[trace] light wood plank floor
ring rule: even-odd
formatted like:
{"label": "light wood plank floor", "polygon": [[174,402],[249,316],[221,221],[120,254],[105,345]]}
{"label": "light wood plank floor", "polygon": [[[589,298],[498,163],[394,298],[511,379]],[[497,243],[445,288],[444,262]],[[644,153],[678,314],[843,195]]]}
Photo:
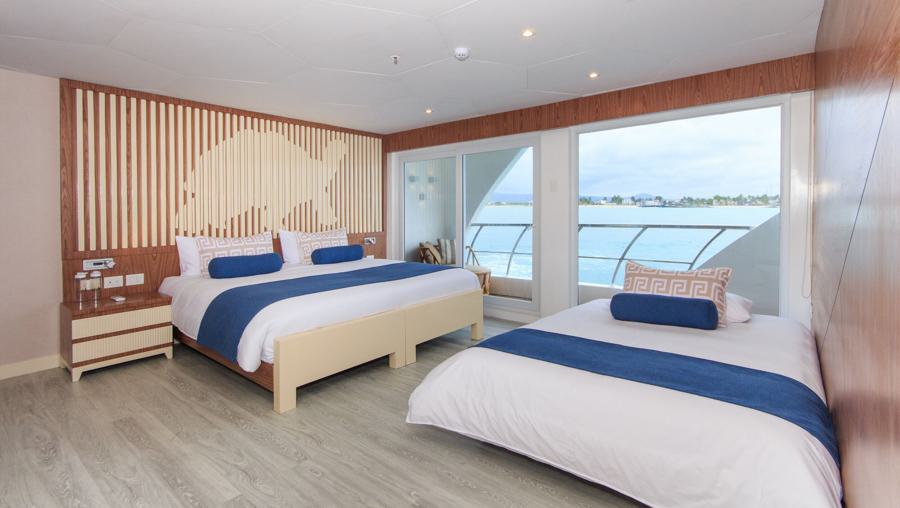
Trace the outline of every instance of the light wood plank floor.
{"label": "light wood plank floor", "polygon": [[[419,346],[417,363],[392,371],[385,358],[302,388],[297,411],[281,416],[271,410],[271,394],[187,348],[177,347],[173,361],[158,357],[84,374],[80,383],[71,383],[63,370],[51,370],[0,382],[0,506],[351,506],[575,506],[632,507],[637,503],[555,469],[507,451],[434,428],[405,424],[408,396],[424,376],[441,361],[470,344],[466,333],[458,332]],[[509,322],[487,321],[487,336],[511,328]]]}

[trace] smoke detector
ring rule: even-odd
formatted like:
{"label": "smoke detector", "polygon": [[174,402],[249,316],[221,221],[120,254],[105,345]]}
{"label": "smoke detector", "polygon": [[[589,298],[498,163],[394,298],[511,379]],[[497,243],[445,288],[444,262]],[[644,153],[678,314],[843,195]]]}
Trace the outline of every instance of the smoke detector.
{"label": "smoke detector", "polygon": [[464,61],[468,59],[470,55],[470,50],[466,47],[457,47],[454,51],[454,57],[460,61]]}

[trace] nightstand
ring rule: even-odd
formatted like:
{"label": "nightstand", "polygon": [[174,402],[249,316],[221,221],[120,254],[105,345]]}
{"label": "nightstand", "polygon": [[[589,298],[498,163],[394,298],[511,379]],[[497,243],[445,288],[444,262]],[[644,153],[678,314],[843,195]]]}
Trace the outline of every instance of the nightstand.
{"label": "nightstand", "polygon": [[82,372],[164,353],[167,358],[172,358],[173,344],[170,298],[158,293],[128,295],[126,301],[117,303],[107,298],[95,303],[81,304],[74,302],[62,302],[60,311],[61,331],[60,347],[63,366],[71,372],[73,382],[79,381]]}

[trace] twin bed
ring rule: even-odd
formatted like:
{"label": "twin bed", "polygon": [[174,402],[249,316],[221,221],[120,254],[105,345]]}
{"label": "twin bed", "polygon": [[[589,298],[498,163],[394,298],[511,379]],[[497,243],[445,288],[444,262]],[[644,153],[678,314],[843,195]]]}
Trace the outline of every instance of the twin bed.
{"label": "twin bed", "polygon": [[[622,320],[610,300],[595,300],[482,342],[453,356],[431,371],[410,397],[407,423],[435,426],[508,449],[614,489],[651,506],[841,506],[839,455],[824,396],[815,343],[805,327],[787,319],[757,315],[726,325],[724,284],[717,299],[675,298],[705,307],[708,330]],[[272,273],[230,278],[183,275],[166,279],[159,291],[172,297],[173,320],[180,341],[274,392],[275,411],[284,412],[295,407],[298,386],[387,355],[391,368],[415,362],[416,345],[469,325],[474,340],[483,338],[482,294],[476,276],[464,269],[369,259],[327,264],[289,264]],[[654,323],[662,313],[681,323],[689,313],[639,307],[653,304],[653,295],[632,309]],[[707,274],[727,279],[731,270]]]}
{"label": "twin bed", "polygon": [[[611,488],[651,506],[705,507],[744,506],[838,507],[842,504],[840,476],[834,441],[822,441],[797,424],[759,410],[705,396],[654,385],[655,381],[637,382],[615,375],[604,375],[487,347],[472,347],[458,353],[431,371],[411,396],[407,422],[434,426],[502,447]],[[628,347],[639,355],[631,358],[640,363],[643,352],[663,352],[781,375],[808,388],[824,407],[824,395],[815,344],[807,329],[788,319],[755,314],[751,320],[711,331],[613,320],[609,300],[596,300],[535,322],[519,330],[561,334]],[[779,398],[779,393],[764,393],[762,399]],[[813,417],[803,412],[800,419]]]}
{"label": "twin bed", "polygon": [[172,297],[172,318],[179,340],[274,393],[274,409],[281,414],[296,407],[297,388],[310,382],[387,355],[390,367],[397,368],[415,362],[415,345],[467,326],[471,327],[473,339],[480,339],[483,332],[482,294],[476,276],[465,270],[452,268],[376,283],[357,285],[281,299],[260,309],[239,332],[235,356],[231,356],[215,346],[217,337],[204,341],[201,331],[204,322],[228,321],[239,308],[251,305],[259,296],[258,292],[236,294],[238,309],[212,304],[221,297],[242,289],[264,290],[281,282],[321,280],[351,272],[358,274],[402,263],[362,258],[356,261],[319,265],[286,265],[278,272],[244,277],[218,279],[195,275],[168,277],[159,292]]}

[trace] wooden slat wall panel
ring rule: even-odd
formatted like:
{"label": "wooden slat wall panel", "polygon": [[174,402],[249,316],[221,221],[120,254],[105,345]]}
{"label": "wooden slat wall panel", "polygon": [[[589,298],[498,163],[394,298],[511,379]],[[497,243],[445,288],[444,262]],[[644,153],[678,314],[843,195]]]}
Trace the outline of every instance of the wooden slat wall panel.
{"label": "wooden slat wall panel", "polygon": [[813,238],[813,329],[818,343],[829,404],[833,412],[842,456],[842,473],[847,507],[900,507],[900,311],[900,270],[896,269],[900,251],[900,215],[896,206],[900,199],[900,4],[894,0],[827,0],[824,7],[816,47],[816,98],[814,223]]}
{"label": "wooden slat wall panel", "polygon": [[312,231],[345,228],[351,233],[383,231],[381,140],[379,136],[142,93],[77,82],[62,80],[61,93],[70,109],[71,122],[61,122],[61,129],[71,125],[75,131],[68,134],[71,152],[64,164],[64,182],[75,194],[64,193],[64,216],[64,258],[133,253],[134,248],[152,249],[174,245],[175,235],[239,236],[288,228]]}
{"label": "wooden slat wall panel", "polygon": [[814,55],[808,54],[778,60],[600,94],[539,106],[447,123],[391,134],[385,137],[385,152],[392,152],[527,132],[554,129],[592,122],[767,95],[809,90],[814,87]]}

